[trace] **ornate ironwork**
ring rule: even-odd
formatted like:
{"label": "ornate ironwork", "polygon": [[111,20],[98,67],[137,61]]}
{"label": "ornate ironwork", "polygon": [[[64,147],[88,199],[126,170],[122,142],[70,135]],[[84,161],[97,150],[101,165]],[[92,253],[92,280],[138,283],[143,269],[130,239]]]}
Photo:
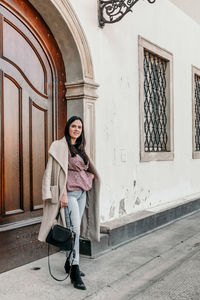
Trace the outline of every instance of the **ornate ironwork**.
{"label": "ornate ironwork", "polygon": [[[131,8],[140,0],[99,0],[99,25],[103,27],[105,23],[114,23],[120,21],[128,12],[132,12],[132,10]],[[146,0],[150,3],[152,4],[157,0]]]}
{"label": "ornate ironwork", "polygon": [[167,61],[160,57],[145,50],[144,51],[144,148],[145,152],[164,152],[168,151],[167,148],[168,137],[167,130],[167,106],[166,89],[167,85],[166,76]]}
{"label": "ornate ironwork", "polygon": [[199,76],[195,74],[195,151],[200,151],[200,78]]}

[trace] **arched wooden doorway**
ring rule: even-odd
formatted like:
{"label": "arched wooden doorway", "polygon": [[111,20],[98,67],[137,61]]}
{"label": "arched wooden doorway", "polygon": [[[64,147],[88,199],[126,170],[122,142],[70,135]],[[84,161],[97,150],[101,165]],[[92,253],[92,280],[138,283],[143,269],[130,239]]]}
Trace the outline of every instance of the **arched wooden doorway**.
{"label": "arched wooden doorway", "polygon": [[53,36],[41,17],[28,1],[8,0],[2,0],[0,4],[0,130],[0,237],[0,272],[22,264],[22,258],[24,264],[41,256],[43,246],[39,245],[37,241],[37,233],[42,212],[41,187],[42,176],[48,156],[48,147],[53,140],[62,136],[66,118],[66,105],[63,100],[65,95],[65,70],[61,54]]}

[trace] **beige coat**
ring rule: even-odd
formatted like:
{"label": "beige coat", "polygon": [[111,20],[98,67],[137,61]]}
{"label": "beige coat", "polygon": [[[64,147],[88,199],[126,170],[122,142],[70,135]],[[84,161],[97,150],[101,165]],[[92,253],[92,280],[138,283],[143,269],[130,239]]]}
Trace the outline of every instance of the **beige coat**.
{"label": "beige coat", "polygon": [[[42,198],[44,202],[43,212],[43,216],[38,238],[39,240],[44,242],[51,227],[54,223],[60,205],[60,201],[64,191],[66,187],[68,170],[68,145],[64,136],[62,139],[54,141],[51,145],[49,151],[49,157],[48,161],[43,178],[42,185]],[[98,175],[93,181],[93,186],[91,190],[87,192],[86,205],[82,220],[81,229],[81,236],[92,241],[99,241],[100,239],[99,207],[99,197],[100,181]],[[65,220],[64,209],[61,209],[61,216],[59,222],[61,225],[66,226]],[[90,164],[89,171],[97,173],[93,164],[90,159]]]}

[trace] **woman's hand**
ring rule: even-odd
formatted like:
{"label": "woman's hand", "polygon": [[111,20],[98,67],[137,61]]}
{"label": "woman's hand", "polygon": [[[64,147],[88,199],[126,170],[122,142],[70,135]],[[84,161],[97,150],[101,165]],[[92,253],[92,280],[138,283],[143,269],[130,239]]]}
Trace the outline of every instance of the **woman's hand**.
{"label": "woman's hand", "polygon": [[68,206],[68,202],[67,193],[65,189],[64,191],[60,202],[61,204],[61,208],[64,207]]}
{"label": "woman's hand", "polygon": [[92,181],[95,177],[96,176],[92,173],[88,171],[86,171],[89,175],[90,176],[92,177]]}

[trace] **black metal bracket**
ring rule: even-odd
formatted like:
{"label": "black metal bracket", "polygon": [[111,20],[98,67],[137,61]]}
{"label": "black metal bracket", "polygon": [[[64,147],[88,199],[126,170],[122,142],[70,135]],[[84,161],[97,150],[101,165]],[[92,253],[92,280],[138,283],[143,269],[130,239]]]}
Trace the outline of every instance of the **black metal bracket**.
{"label": "black metal bracket", "polygon": [[[131,8],[140,0],[98,0],[99,4],[99,24],[102,28],[105,24],[106,23],[114,23],[120,21],[128,12],[132,12],[132,10]],[[150,3],[152,4],[157,0],[146,0]]]}

